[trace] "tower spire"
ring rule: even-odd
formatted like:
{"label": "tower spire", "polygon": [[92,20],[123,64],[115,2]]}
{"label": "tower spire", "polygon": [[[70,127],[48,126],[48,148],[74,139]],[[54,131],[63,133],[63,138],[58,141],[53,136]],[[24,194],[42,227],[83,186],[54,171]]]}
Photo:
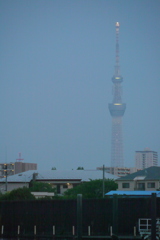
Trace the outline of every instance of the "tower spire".
{"label": "tower spire", "polygon": [[118,22],[117,21],[115,25],[116,27],[116,59],[115,72],[115,76],[119,77],[118,76],[120,75],[120,71],[119,58],[119,31],[120,23]]}
{"label": "tower spire", "polygon": [[120,61],[119,54],[119,33],[120,23],[118,22],[117,21],[115,25],[116,29],[116,54],[115,58],[116,56],[115,63],[115,71],[114,75],[112,79],[113,83],[119,83],[117,82],[121,83],[123,80],[122,76],[120,74],[120,68],[119,59]]}

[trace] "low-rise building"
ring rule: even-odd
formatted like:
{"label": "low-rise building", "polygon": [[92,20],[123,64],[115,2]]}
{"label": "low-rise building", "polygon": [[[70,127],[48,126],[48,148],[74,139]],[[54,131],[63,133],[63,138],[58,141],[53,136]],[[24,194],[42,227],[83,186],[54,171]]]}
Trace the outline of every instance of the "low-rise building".
{"label": "low-rise building", "polygon": [[153,191],[160,190],[160,167],[153,166],[125,176],[117,179],[116,181],[118,184],[118,190],[124,190],[128,191],[139,190]]}
{"label": "low-rise building", "polygon": [[[10,176],[7,177],[7,181],[6,182],[6,178],[0,179],[0,190],[2,193],[8,191],[22,187],[29,187],[32,181],[42,182],[51,184],[52,187],[55,188],[58,194],[63,194],[66,190],[82,183],[82,182],[86,182],[92,180],[98,179],[102,179],[103,175],[102,171],[96,170],[68,170],[61,171],[57,170],[41,171],[29,170],[31,171],[28,171],[17,174]],[[117,179],[117,177],[111,174],[107,173],[105,173],[105,178],[108,179]]]}

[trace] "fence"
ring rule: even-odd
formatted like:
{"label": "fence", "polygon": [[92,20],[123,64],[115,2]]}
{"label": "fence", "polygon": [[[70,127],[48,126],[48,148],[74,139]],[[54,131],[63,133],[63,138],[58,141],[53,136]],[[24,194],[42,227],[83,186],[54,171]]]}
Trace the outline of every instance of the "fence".
{"label": "fence", "polygon": [[[103,199],[82,199],[76,200],[44,200],[22,201],[0,201],[0,226],[1,236],[11,237],[19,235],[20,236],[31,236],[52,237],[64,239],[72,239],[75,237],[79,239],[85,236],[93,236],[98,238],[98,236],[110,236],[111,232],[116,233],[120,236],[130,236],[137,235],[138,223],[138,218],[152,218],[151,198],[123,198],[113,197],[115,198]],[[160,217],[160,200],[158,197],[156,200],[157,210],[156,208],[157,217]]]}

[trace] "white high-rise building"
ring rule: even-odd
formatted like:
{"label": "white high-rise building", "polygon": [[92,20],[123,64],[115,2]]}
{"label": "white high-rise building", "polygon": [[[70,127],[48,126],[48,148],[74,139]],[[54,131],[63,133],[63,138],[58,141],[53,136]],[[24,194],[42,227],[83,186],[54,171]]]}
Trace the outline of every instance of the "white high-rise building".
{"label": "white high-rise building", "polygon": [[143,169],[153,166],[158,166],[158,153],[156,151],[152,151],[148,148],[145,148],[144,151],[136,151],[135,154],[135,164],[137,169]]}

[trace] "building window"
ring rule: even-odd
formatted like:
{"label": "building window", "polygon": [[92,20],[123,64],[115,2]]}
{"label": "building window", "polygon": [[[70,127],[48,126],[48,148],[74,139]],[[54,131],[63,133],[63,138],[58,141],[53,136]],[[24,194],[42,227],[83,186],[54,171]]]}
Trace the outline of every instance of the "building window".
{"label": "building window", "polygon": [[138,183],[137,186],[137,190],[145,190],[145,183]]}
{"label": "building window", "polygon": [[155,188],[155,182],[148,182],[147,185],[148,188]]}
{"label": "building window", "polygon": [[122,183],[122,188],[129,188],[130,186],[130,184],[128,183]]}

